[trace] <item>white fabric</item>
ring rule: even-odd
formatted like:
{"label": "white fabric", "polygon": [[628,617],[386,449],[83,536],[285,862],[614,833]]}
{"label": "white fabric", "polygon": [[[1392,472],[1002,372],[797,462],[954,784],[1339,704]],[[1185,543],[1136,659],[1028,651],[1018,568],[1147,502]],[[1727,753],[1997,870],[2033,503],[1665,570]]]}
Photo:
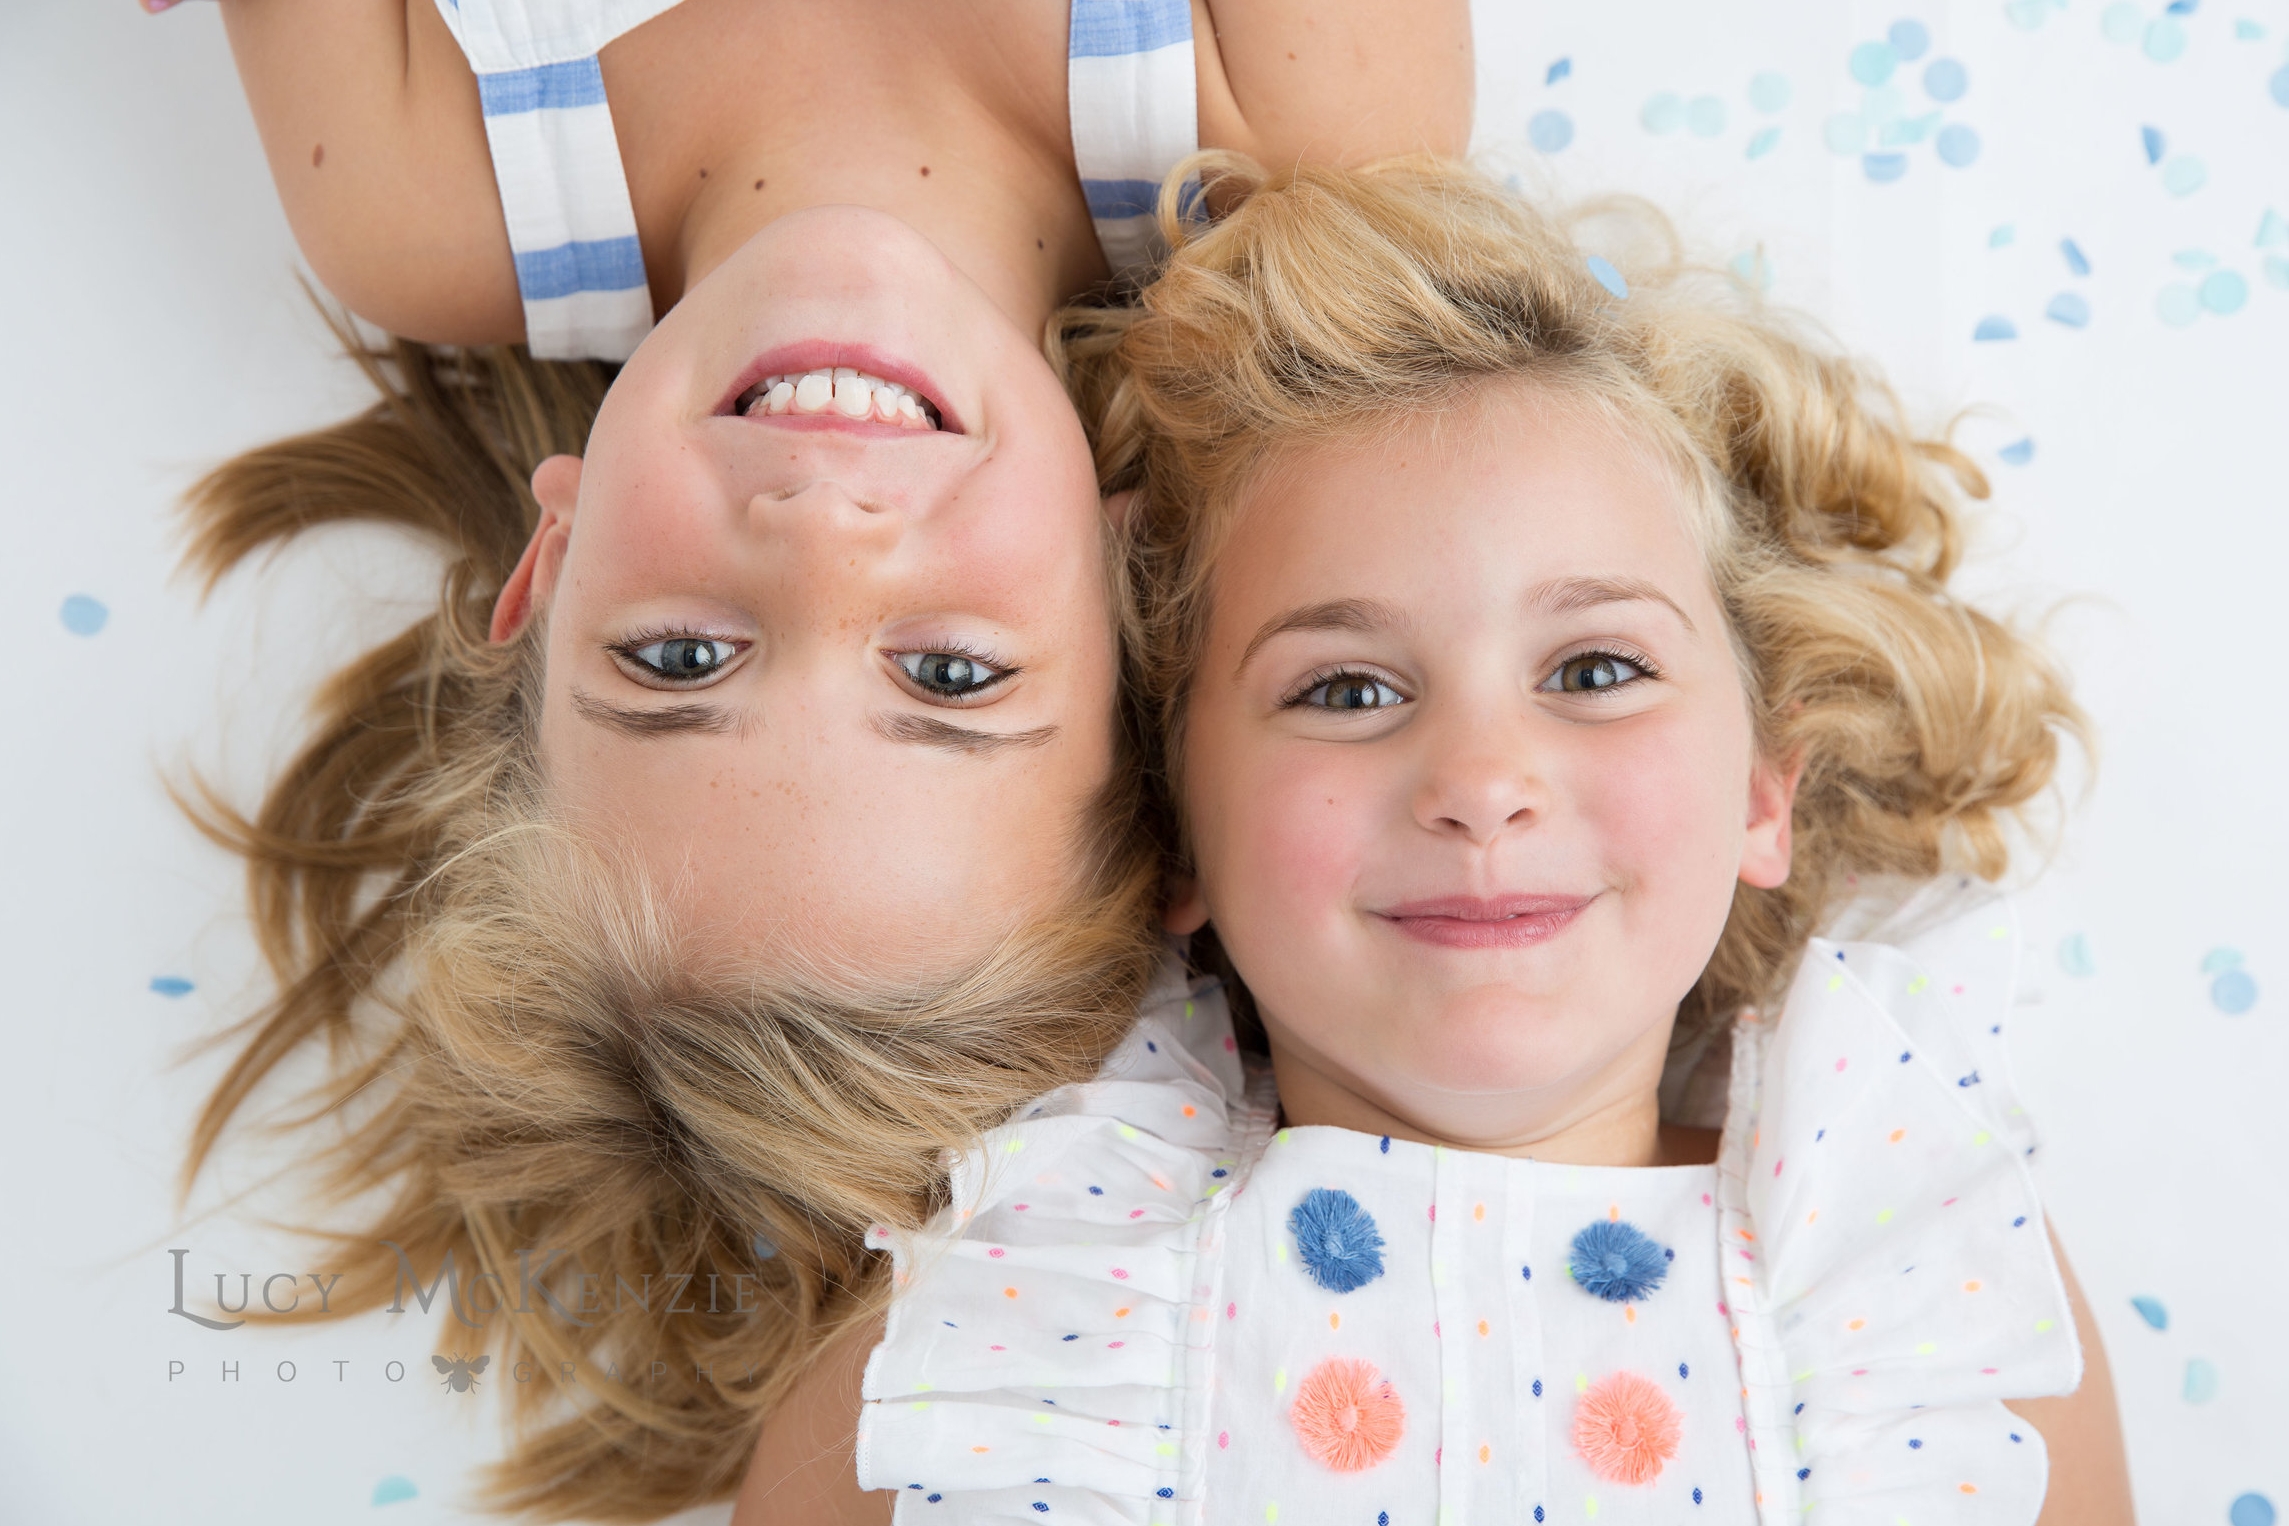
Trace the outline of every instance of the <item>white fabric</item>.
{"label": "white fabric", "polygon": [[[1159,182],[1180,162],[1198,149],[1197,79],[1194,43],[1189,40],[1148,51],[1120,55],[1072,57],[1068,64],[1069,113],[1077,173],[1083,182]],[[1152,215],[1093,218],[1101,248],[1115,277],[1140,281],[1167,251]]]}
{"label": "white fabric", "polygon": [[593,57],[611,40],[677,5],[678,0],[519,0],[436,0],[437,8],[478,74],[492,74]]}
{"label": "white fabric", "polygon": [[[1778,1021],[1741,1021],[1722,1156],[1713,1168],[1576,1168],[1428,1147],[1319,1127],[1272,1132],[1268,1076],[1243,1079],[1219,993],[1166,971],[1136,1028],[1095,1083],[1053,1094],[958,1162],[947,1214],[919,1237],[873,1232],[894,1257],[898,1295],[866,1376],[858,1461],[862,1484],[899,1490],[899,1522],[1064,1519],[1111,1522],[1531,1521],[1794,1523],[1800,1521],[2028,1526],[2039,1513],[2048,1474],[2041,1439],[1998,1401],[2072,1390],[2080,1352],[2023,1154],[2032,1144],[2001,1053],[2017,948],[2007,906],[1990,902],[1895,946],[1814,941]],[[1311,1456],[1291,1421],[1296,1394],[1320,1362],[1339,1357],[1370,1361],[1404,1406],[1404,1435],[1373,1467],[1339,1474]],[[1678,1448],[1649,1482],[1603,1480],[1571,1442],[1580,1393],[1622,1370],[1657,1383],[1683,1420]],[[1382,1236],[1381,1274],[1339,1293],[1315,1280],[1289,1218],[1314,1187],[1347,1192]],[[1593,1296],[1569,1273],[1573,1236],[1618,1219],[1667,1251],[1659,1285],[1620,1303]]]}

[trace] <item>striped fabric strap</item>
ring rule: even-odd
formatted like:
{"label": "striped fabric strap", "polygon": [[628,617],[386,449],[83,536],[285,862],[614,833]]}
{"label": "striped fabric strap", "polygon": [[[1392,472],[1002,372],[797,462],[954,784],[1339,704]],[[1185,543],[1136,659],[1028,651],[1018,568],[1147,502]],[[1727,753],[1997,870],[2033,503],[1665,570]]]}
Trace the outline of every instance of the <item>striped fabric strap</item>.
{"label": "striped fabric strap", "polygon": [[1140,281],[1166,250],[1151,216],[1164,175],[1199,146],[1191,0],[1072,0],[1069,49],[1069,109],[1076,163],[1103,252],[1117,279]]}

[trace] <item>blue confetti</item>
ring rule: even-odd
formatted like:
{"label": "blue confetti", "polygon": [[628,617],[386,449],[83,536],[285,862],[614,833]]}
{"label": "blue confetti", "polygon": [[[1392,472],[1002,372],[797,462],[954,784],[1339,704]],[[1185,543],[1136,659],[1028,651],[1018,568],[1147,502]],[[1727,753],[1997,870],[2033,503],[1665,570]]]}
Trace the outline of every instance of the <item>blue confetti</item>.
{"label": "blue confetti", "polygon": [[108,609],[102,602],[88,595],[72,594],[63,601],[59,613],[64,627],[73,634],[83,636],[94,636],[103,629],[108,619]]}
{"label": "blue confetti", "polygon": [[1727,120],[1727,112],[1723,101],[1716,96],[1704,95],[1691,100],[1687,108],[1687,125],[1696,136],[1715,137],[1724,131]]}
{"label": "blue confetti", "polygon": [[1779,140],[1782,130],[1779,126],[1769,126],[1762,129],[1752,136],[1746,147],[1746,157],[1751,160],[1760,158],[1769,153]]}
{"label": "blue confetti", "polygon": [[2199,970],[2206,975],[2240,968],[2244,962],[2244,956],[2239,950],[2229,947],[2221,946],[2206,952]]}
{"label": "blue confetti", "polygon": [[2189,1359],[2186,1365],[2183,1384],[2183,1396],[2186,1402],[2199,1405],[2209,1403],[2217,1397],[2220,1386],[2219,1374],[2214,1364],[2206,1359],[2197,1357]]}
{"label": "blue confetti", "polygon": [[2267,255],[2264,264],[2265,276],[2269,283],[2289,291],[2289,257]]}
{"label": "blue confetti", "polygon": [[2156,313],[2164,323],[2174,327],[2184,327],[2191,324],[2199,317],[2201,309],[2198,293],[2193,286],[2185,283],[2171,283],[2158,293],[2156,301]]}
{"label": "blue confetti", "polygon": [[2139,40],[2145,28],[2145,19],[2138,6],[2126,0],[2119,0],[2101,15],[2101,33],[2109,40],[2118,44],[2129,44]]}
{"label": "blue confetti", "polygon": [[1953,123],[1940,130],[1935,143],[1935,150],[1942,161],[1954,167],[1965,167],[1977,159],[1981,146],[1981,141],[1976,131],[1965,124]]}
{"label": "blue confetti", "polygon": [[2170,16],[2166,15],[2149,23],[2144,32],[2142,48],[2148,58],[2161,63],[2173,62],[2184,54],[2188,41],[2188,35],[2183,25]]}
{"label": "blue confetti", "polygon": [[2230,270],[2217,270],[2206,276],[2200,284],[2199,298],[2203,307],[2216,314],[2227,315],[2237,311],[2245,304],[2248,294],[2247,280],[2238,273]]}
{"label": "blue confetti", "polygon": [[2268,83],[2269,93],[2276,104],[2289,109],[2289,65],[2285,65],[2270,77]]}
{"label": "blue confetti", "polygon": [[2172,158],[2164,167],[2162,177],[2164,187],[2172,196],[2185,197],[2199,190],[2206,182],[2206,167],[2200,159],[2191,156],[2181,155]]}
{"label": "blue confetti", "polygon": [[1626,299],[1629,293],[1627,283],[1616,267],[1603,256],[1593,254],[1587,257],[1585,263],[1589,271],[1598,282],[1617,298]]}
{"label": "blue confetti", "polygon": [[1941,57],[1928,64],[1922,74],[1923,89],[1930,98],[1941,103],[1950,103],[1961,98],[1967,91],[1968,79],[1965,67],[1958,61],[1949,57]]}
{"label": "blue confetti", "polygon": [[2275,245],[2289,245],[2289,219],[2285,219],[2269,207],[2262,217],[2254,242],[2255,246],[2262,248]]}
{"label": "blue confetti", "polygon": [[2015,224],[2001,224],[1992,229],[1988,237],[1988,247],[1992,249],[2007,246],[2015,240]]}
{"label": "blue confetti", "polygon": [[1773,71],[1763,71],[1752,77],[1748,88],[1749,98],[1754,108],[1763,113],[1776,113],[1786,108],[1792,97],[1792,86],[1786,75]]}
{"label": "blue confetti", "polygon": [[2262,1493],[2248,1492],[2236,1497],[2229,1508],[2229,1526],[2276,1526],[2277,1514],[2272,1502]]}
{"label": "blue confetti", "polygon": [[1972,337],[1975,342],[1992,342],[2014,340],[2019,336],[2014,323],[2009,318],[1999,315],[1989,315],[1979,321]]}
{"label": "blue confetti", "polygon": [[2059,248],[2062,256],[2071,272],[2078,277],[2089,276],[2092,268],[2088,259],[2074,239],[2067,238],[2061,240]]}
{"label": "blue confetti", "polygon": [[1887,39],[1899,60],[1911,62],[1922,56],[1929,46],[1929,32],[1922,23],[1912,18],[1904,18],[1893,23],[1887,33]]}
{"label": "blue confetti", "polygon": [[2031,462],[2035,451],[2035,442],[2030,438],[2023,438],[1999,448],[1998,455],[2006,463],[2016,466],[2023,466]]}
{"label": "blue confetti", "polygon": [[2181,269],[2209,271],[2218,265],[2217,257],[2203,250],[2196,249],[2180,250],[2172,255],[2172,259]]}
{"label": "blue confetti", "polygon": [[2067,0],[2008,0],[2004,8],[2007,16],[2013,24],[2027,30],[2039,28],[2047,18],[2052,7],[2063,8]]}
{"label": "blue confetti", "polygon": [[2160,129],[2149,125],[2141,127],[2140,132],[2143,146],[2147,161],[2151,165],[2158,164],[2166,151],[2167,139]]}
{"label": "blue confetti", "polygon": [[1545,86],[1553,85],[1571,76],[1573,68],[1570,57],[1560,57],[1549,65],[1545,77]]}
{"label": "blue confetti", "polygon": [[148,989],[154,993],[172,999],[178,999],[191,993],[196,987],[191,980],[177,976],[157,976],[150,980]]}
{"label": "blue confetti", "polygon": [[2075,292],[2059,292],[2045,307],[2045,317],[2070,328],[2083,328],[2090,322],[2091,312],[2087,299]]}
{"label": "blue confetti", "polygon": [[2238,40],[2248,41],[2261,40],[2265,35],[2265,29],[2260,23],[2248,18],[2238,18],[2235,23],[2235,35]]}
{"label": "blue confetti", "polygon": [[1743,251],[1732,258],[1728,266],[1734,274],[1760,291],[1769,291],[1773,283],[1773,268],[1761,248]]}
{"label": "blue confetti", "polygon": [[1309,1274],[1318,1285],[1331,1292],[1348,1293],[1380,1277],[1385,1272],[1381,1252],[1385,1243],[1372,1217],[1351,1194],[1337,1189],[1313,1188],[1290,1212],[1288,1226]]}
{"label": "blue confetti", "polygon": [[2167,13],[2173,15],[2188,15],[2194,13],[2198,8],[2199,0],[2171,0],[2166,9]]}
{"label": "blue confetti", "polygon": [[2255,1005],[2258,995],[2257,984],[2247,971],[2237,969],[2223,972],[2211,983],[2210,998],[2215,1008],[2228,1015],[2240,1015],[2247,1012]]}
{"label": "blue confetti", "polygon": [[1567,147],[1574,138],[1574,126],[1569,116],[1563,111],[1548,109],[1537,113],[1529,120],[1527,132],[1530,143],[1538,150],[1545,153],[1556,153]]}
{"label": "blue confetti", "polygon": [[1881,86],[1889,80],[1900,59],[1889,42],[1873,41],[1860,44],[1852,50],[1848,62],[1849,72],[1856,81],[1870,87]]}
{"label": "blue confetti", "polygon": [[1907,156],[1899,153],[1870,153],[1862,155],[1862,167],[1867,179],[1874,183],[1881,184],[1895,182],[1904,175],[1908,166]]}
{"label": "blue confetti", "polygon": [[1640,124],[1649,132],[1660,135],[1675,131],[1684,124],[1685,108],[1682,99],[1672,92],[1662,92],[1648,99],[1640,113]]}
{"label": "blue confetti", "polygon": [[2168,1326],[2168,1313],[2161,1301],[2149,1295],[2137,1295],[2130,1300],[2133,1307],[2148,1326],[2157,1331],[2166,1330]]}
{"label": "blue confetti", "polygon": [[1668,1260],[1658,1243],[1626,1221],[1596,1220],[1577,1233],[1571,1241],[1569,1267],[1574,1280],[1586,1291],[1606,1301],[1634,1301],[1658,1289],[1667,1274]]}
{"label": "blue confetti", "polygon": [[780,1253],[775,1243],[762,1233],[758,1232],[751,1238],[750,1250],[757,1261],[767,1261],[773,1259]]}
{"label": "blue confetti", "polygon": [[2078,931],[2062,939],[2057,947],[2057,963],[2063,972],[2075,978],[2088,978],[2095,974],[2095,962],[2085,934]]}
{"label": "blue confetti", "polygon": [[390,1475],[380,1480],[374,1487],[371,1497],[371,1504],[378,1507],[416,1498],[418,1492],[411,1480],[401,1475]]}

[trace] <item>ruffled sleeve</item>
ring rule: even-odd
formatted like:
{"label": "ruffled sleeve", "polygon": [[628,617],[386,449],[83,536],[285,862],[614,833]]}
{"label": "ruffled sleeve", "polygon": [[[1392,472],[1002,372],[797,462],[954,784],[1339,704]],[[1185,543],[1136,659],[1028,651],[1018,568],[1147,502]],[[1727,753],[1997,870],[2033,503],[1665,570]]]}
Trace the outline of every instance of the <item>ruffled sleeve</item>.
{"label": "ruffled sleeve", "polygon": [[1210,1390],[1210,1258],[1224,1193],[1269,1134],[1269,1097],[1251,1103],[1222,995],[1213,982],[1188,982],[1172,961],[1156,982],[1132,1031],[1094,1082],[1053,1092],[1012,1123],[990,1132],[953,1167],[949,1207],[919,1235],[875,1228],[869,1238],[893,1256],[894,1293],[884,1338],[867,1367],[856,1465],[862,1487],[900,1490],[899,1520],[1033,1520],[1046,1511],[1080,1521],[1167,1522],[1196,1519],[1205,1464],[1198,1447]]}
{"label": "ruffled sleeve", "polygon": [[1718,1169],[1726,1294],[1740,1352],[1760,1517],[1764,1522],[1928,1523],[2029,1526],[2039,1515],[2048,1480],[2043,1440],[2000,1401],[2070,1392],[2080,1383],[2081,1353],[2027,1161],[2034,1139],[2011,1086],[2002,1034],[2016,994],[2020,937],[2010,904],[1990,900],[1924,930],[1901,945],[1813,940],[1778,1021],[1744,1018],[1736,1028],[1732,1093]]}

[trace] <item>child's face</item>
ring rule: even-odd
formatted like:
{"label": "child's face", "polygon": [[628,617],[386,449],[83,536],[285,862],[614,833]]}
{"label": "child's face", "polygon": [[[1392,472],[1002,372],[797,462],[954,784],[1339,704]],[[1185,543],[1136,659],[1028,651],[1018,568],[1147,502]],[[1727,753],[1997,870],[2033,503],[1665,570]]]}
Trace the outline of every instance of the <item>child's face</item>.
{"label": "child's face", "polygon": [[1182,778],[1198,878],[1170,913],[1178,929],[1209,917],[1264,1017],[1291,1117],[1380,1127],[1491,1149],[1527,1146],[1605,1109],[1651,1098],[1676,1007],[1702,971],[1725,923],[1736,880],[1774,886],[1787,872],[1790,782],[1759,761],[1728,630],[1672,474],[1601,415],[1529,387],[1484,387],[1454,409],[1343,448],[1316,447],[1283,457],[1243,500],[1217,561],[1207,643],[1188,706]]}

